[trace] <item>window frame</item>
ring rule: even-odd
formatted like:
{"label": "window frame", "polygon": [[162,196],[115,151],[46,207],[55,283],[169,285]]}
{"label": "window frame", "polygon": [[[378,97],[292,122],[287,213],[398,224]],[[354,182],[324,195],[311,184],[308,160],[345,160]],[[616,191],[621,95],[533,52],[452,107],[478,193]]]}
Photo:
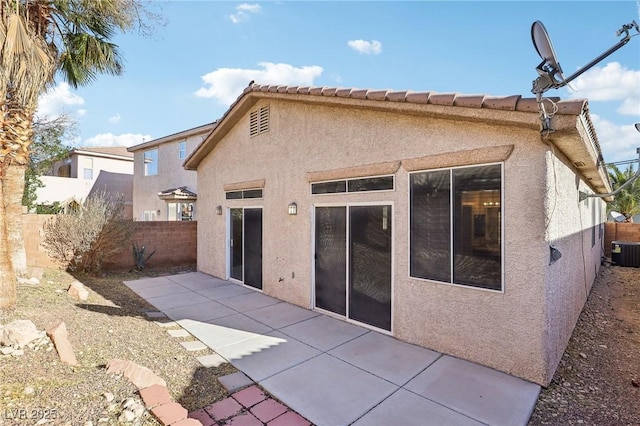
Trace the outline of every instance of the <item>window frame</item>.
{"label": "window frame", "polygon": [[[159,156],[158,147],[143,151],[143,176],[157,176],[159,173]],[[147,154],[155,151],[155,159],[147,163]],[[151,164],[155,164],[155,173],[150,173],[148,165],[153,165]]]}
{"label": "window frame", "polygon": [[184,160],[186,157],[186,140],[183,140],[179,142],[178,149],[178,156],[180,160]]}
{"label": "window frame", "polygon": [[[409,279],[451,286],[500,294],[505,294],[505,209],[504,205],[505,189],[505,173],[504,162],[493,162],[491,163],[473,164],[469,165],[428,169],[412,171],[407,174],[407,224],[408,228],[407,249],[408,258],[407,267],[407,275]],[[500,165],[500,232],[500,290],[458,283],[454,282],[454,270],[455,254],[454,249],[455,237],[454,233],[455,221],[455,213],[454,209],[455,195],[455,188],[452,181],[453,174],[453,170],[461,169],[482,167]],[[411,244],[412,240],[411,223],[412,204],[411,199],[411,175],[423,173],[436,172],[439,171],[449,171],[449,203],[450,209],[449,214],[450,218],[449,229],[449,254],[450,282],[416,276],[413,276],[411,272]]]}
{"label": "window frame", "polygon": [[[322,196],[344,194],[354,194],[371,193],[392,192],[396,190],[396,178],[395,174],[386,174],[384,175],[366,176],[349,178],[325,180],[320,181],[310,182],[309,189],[311,196]],[[349,182],[353,181],[369,179],[376,179],[379,178],[392,178],[392,188],[388,189],[353,191],[349,191]],[[340,183],[345,182],[345,191],[318,193],[313,193],[313,185],[329,183]]]}
{"label": "window frame", "polygon": [[[264,195],[263,188],[250,188],[246,189],[238,190],[225,191],[225,200],[231,201],[235,200],[254,199],[263,199]],[[234,197],[230,198],[228,194],[239,194],[239,197]],[[251,195],[256,194],[259,192],[259,196],[251,196]],[[247,192],[249,196],[245,196]]]}
{"label": "window frame", "polygon": [[[83,179],[86,180],[93,180],[93,158],[89,157],[84,157],[82,161],[83,161]],[[89,174],[89,177],[86,176]]]}

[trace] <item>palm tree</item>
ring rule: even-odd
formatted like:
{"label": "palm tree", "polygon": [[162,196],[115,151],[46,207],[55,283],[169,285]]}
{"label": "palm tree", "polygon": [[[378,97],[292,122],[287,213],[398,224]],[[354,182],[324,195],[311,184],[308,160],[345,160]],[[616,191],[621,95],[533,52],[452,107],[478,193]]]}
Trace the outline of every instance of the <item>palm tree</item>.
{"label": "palm tree", "polygon": [[29,158],[29,146],[32,140],[34,114],[39,96],[53,83],[57,74],[75,88],[92,82],[99,74],[119,75],[123,70],[121,58],[116,45],[110,41],[119,31],[123,32],[137,25],[144,27],[140,19],[142,9],[136,0],[0,0],[0,201],[0,295],[0,309],[15,306],[16,294],[16,275],[26,268],[22,235],[21,200],[24,189],[24,177]]}
{"label": "palm tree", "polygon": [[[607,211],[615,211],[620,213],[625,216],[626,222],[633,222],[633,216],[640,213],[640,179],[637,179],[628,185],[615,196],[613,201],[608,204]],[[608,165],[609,171],[609,176],[614,190],[618,189],[630,180],[636,174],[631,163],[626,170],[622,171],[614,164]]]}

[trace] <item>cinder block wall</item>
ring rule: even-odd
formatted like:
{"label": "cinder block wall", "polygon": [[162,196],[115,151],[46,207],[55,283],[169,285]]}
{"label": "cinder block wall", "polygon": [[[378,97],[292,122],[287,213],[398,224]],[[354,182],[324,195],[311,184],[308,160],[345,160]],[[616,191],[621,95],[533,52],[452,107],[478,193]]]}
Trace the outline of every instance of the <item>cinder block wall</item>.
{"label": "cinder block wall", "polygon": [[604,247],[605,255],[610,258],[611,256],[611,241],[617,241],[640,242],[640,223],[627,223],[605,222],[605,234]]}
{"label": "cinder block wall", "polygon": [[[154,254],[145,266],[152,267],[195,266],[197,261],[197,221],[150,221],[146,222],[135,222],[135,233],[131,242],[140,246],[145,245],[145,256],[156,250]],[[132,245],[123,249],[121,253],[113,258],[104,268],[111,270],[130,269],[135,265]]]}
{"label": "cinder block wall", "polygon": [[[153,222],[134,222],[135,229],[132,241],[140,246],[146,245],[146,255],[156,249],[156,252],[146,264],[147,267],[154,267],[195,266],[197,261],[197,221],[155,221]],[[51,215],[23,214],[23,228],[28,266],[47,268],[58,268],[63,267],[49,257],[41,244],[43,236],[43,226],[46,221],[55,216]],[[122,247],[121,252],[108,261],[103,267],[107,270],[127,270],[132,268],[135,264],[132,245]]]}
{"label": "cinder block wall", "polygon": [[46,268],[59,268],[62,266],[47,255],[46,251],[41,245],[44,233],[43,228],[45,221],[56,216],[52,215],[23,214],[23,231],[27,261],[27,266]]}

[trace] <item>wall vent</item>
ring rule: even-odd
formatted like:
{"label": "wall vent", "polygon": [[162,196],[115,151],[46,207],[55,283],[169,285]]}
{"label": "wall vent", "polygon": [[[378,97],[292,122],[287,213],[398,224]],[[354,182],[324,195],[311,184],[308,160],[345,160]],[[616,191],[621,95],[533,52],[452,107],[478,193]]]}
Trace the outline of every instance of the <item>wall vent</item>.
{"label": "wall vent", "polygon": [[574,165],[579,168],[581,167],[585,167],[586,165],[585,163],[581,161],[576,161],[578,162],[574,162]]}
{"label": "wall vent", "polygon": [[250,112],[250,121],[249,126],[250,136],[256,136],[269,130],[269,106],[263,106],[257,110]]}

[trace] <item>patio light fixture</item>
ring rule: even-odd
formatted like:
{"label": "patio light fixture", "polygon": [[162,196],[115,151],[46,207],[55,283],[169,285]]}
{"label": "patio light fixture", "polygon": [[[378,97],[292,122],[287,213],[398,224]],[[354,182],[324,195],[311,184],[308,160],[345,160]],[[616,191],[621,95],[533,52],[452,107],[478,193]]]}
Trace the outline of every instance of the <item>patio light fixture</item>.
{"label": "patio light fixture", "polygon": [[216,213],[217,215],[221,215],[222,213],[222,206],[220,205],[219,204],[216,208]]}
{"label": "patio light fixture", "polygon": [[291,202],[288,206],[288,214],[291,215],[297,215],[297,205],[295,202]]}

